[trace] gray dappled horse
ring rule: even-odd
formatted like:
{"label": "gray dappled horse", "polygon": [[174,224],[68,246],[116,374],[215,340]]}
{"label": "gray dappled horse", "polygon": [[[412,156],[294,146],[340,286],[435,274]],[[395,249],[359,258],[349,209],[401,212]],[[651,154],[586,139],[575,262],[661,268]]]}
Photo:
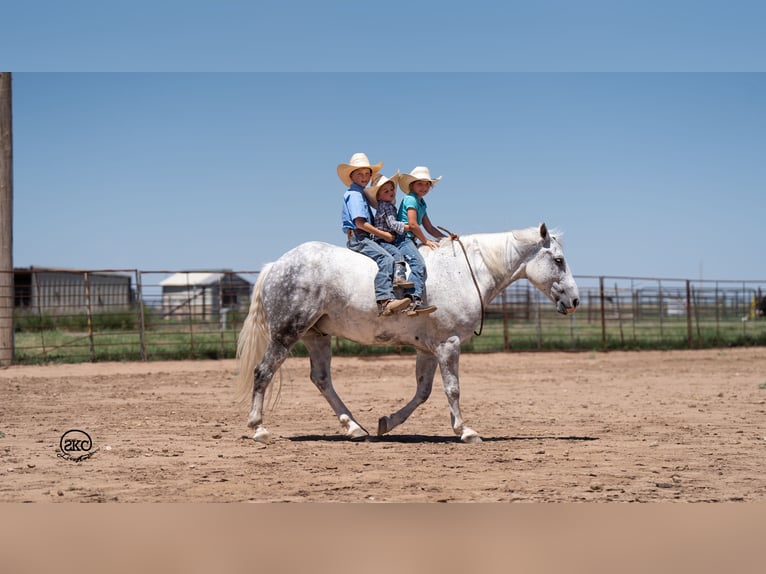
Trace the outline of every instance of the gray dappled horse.
{"label": "gray dappled horse", "polygon": [[564,257],[561,242],[543,225],[509,232],[466,235],[458,241],[443,239],[437,249],[420,248],[427,266],[426,298],[439,309],[430,315],[407,316],[403,313],[379,318],[376,306],[373,281],[377,268],[373,260],[346,248],[319,242],[307,242],[296,247],[262,269],[256,282],[249,312],[239,336],[237,354],[240,362],[239,391],[253,399],[247,426],[255,429],[254,440],[267,443],[271,436],[263,425],[263,411],[265,391],[296,342],[302,340],[310,355],[310,378],[333,409],[347,438],[359,439],[368,435],[337,394],[331,380],[331,336],[339,336],[363,344],[407,345],[416,348],[416,391],[414,397],[398,411],[379,419],[377,434],[383,435],[404,422],[430,395],[436,368],[440,369],[449,406],[453,431],[465,442],[480,442],[479,434],[464,424],[459,405],[458,368],[461,344],[469,339],[482,318],[483,302],[489,302],[514,281],[525,278],[552,300],[561,314],[573,313],[579,302],[578,289]]}

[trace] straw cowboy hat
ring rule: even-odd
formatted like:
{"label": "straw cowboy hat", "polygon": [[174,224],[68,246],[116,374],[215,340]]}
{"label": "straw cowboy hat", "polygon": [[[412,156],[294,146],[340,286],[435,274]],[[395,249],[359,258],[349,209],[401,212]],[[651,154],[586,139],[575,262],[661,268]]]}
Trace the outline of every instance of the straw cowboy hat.
{"label": "straw cowboy hat", "polygon": [[417,166],[408,174],[402,174],[399,179],[399,185],[401,190],[406,194],[410,194],[410,186],[413,182],[422,180],[430,182],[432,187],[442,179],[442,175],[435,179],[432,179],[428,167],[422,166]]}
{"label": "straw cowboy hat", "polygon": [[400,176],[399,170],[398,169],[390,179],[381,174],[377,175],[372,181],[370,186],[364,190],[368,200],[368,202],[372,207],[376,209],[378,208],[377,193],[382,186],[389,181],[393,183],[395,192]]}
{"label": "straw cowboy hat", "polygon": [[340,179],[346,186],[350,186],[352,182],[351,178],[351,174],[354,170],[362,168],[370,168],[373,176],[378,173],[383,165],[383,162],[373,165],[371,165],[367,156],[363,153],[354,153],[348,164],[339,164],[337,167],[337,172]]}

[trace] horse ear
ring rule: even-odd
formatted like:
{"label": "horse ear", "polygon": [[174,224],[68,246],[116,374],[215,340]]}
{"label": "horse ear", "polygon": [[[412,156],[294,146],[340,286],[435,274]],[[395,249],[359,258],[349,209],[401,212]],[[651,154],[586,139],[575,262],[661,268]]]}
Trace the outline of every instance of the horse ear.
{"label": "horse ear", "polygon": [[549,236],[549,233],[547,227],[545,223],[541,223],[539,228],[541,237],[543,240],[547,240]]}

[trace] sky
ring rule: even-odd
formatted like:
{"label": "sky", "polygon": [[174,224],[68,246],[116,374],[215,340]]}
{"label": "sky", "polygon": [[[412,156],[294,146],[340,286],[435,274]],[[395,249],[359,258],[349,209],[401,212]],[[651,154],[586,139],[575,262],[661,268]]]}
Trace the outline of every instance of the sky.
{"label": "sky", "polygon": [[762,233],[766,185],[766,43],[759,30],[766,10],[754,2],[477,2],[450,12],[428,2],[378,4],[337,0],[325,3],[275,2],[161,2],[141,18],[135,2],[56,2],[36,12],[5,1],[2,10],[14,23],[0,38],[0,69],[13,72],[14,265],[98,269],[183,270],[223,269],[255,270],[303,241],[319,240],[343,246],[340,215],[344,189],[335,168],[361,150],[387,174],[425,164],[441,181],[427,197],[431,221],[460,234],[506,231],[544,223],[562,233],[573,274],[755,281],[765,279]]}
{"label": "sky", "polygon": [[317,72],[364,71],[398,72],[407,71],[763,71],[765,4],[760,0],[478,0],[446,3],[442,0],[105,0],[36,0],[32,2],[0,0],[3,27],[0,37],[0,61],[5,69],[36,71],[286,71]]}

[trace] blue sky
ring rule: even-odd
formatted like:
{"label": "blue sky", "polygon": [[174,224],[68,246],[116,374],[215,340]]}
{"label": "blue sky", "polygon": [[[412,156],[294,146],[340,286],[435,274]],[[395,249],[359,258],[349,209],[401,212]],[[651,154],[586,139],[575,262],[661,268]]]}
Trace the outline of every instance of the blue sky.
{"label": "blue sky", "polygon": [[[223,1],[215,11],[209,2],[162,2],[143,20],[128,2],[54,4],[34,16],[8,2],[2,8],[17,24],[0,38],[0,68],[13,71],[14,151],[14,264],[76,268],[166,270],[220,268],[253,270],[301,242],[315,239],[343,245],[339,224],[343,189],[334,168],[358,150],[385,164],[383,173],[426,165],[444,178],[427,198],[432,221],[462,234],[520,228],[545,222],[564,231],[568,258],[575,274],[718,279],[763,279],[763,212],[766,172],[766,76],[762,72],[765,41],[755,32],[764,10],[752,2],[729,2],[722,17],[719,2],[586,2],[595,12],[554,9],[555,2],[501,4],[478,2],[458,13],[430,10],[434,4],[340,2],[316,3]],[[270,23],[280,23],[289,34],[277,35]],[[425,39],[407,35],[408,21]]]}
{"label": "blue sky", "polygon": [[763,71],[765,4],[760,0],[479,0],[447,3],[442,0],[81,0],[36,0],[32,2],[0,0],[4,25],[0,39],[0,68],[46,71],[476,71]]}

